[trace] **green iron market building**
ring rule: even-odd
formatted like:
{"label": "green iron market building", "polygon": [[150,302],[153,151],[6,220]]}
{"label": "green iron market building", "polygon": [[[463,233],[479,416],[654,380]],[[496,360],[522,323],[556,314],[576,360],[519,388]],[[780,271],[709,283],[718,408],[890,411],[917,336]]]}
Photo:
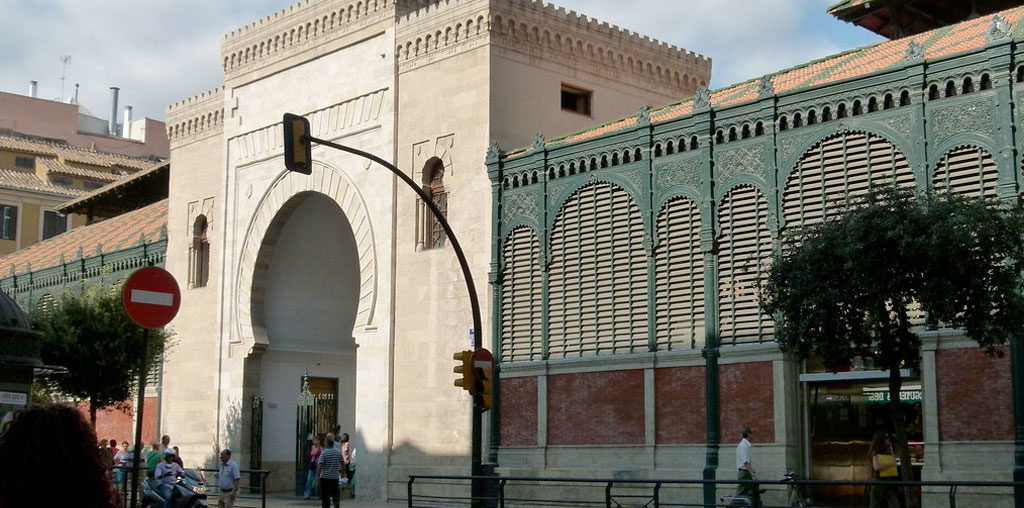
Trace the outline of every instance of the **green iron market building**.
{"label": "green iron market building", "polygon": [[[886,374],[862,363],[835,374],[781,352],[774,341],[773,319],[760,311],[756,290],[770,256],[785,231],[818,221],[874,184],[886,183],[909,189],[928,189],[1016,201],[1024,188],[1020,105],[1024,100],[1024,8],[1018,7],[956,23],[927,30],[902,30],[910,35],[859,48],[716,91],[700,90],[695,97],[553,140],[538,134],[532,146],[504,153],[493,145],[486,159],[493,192],[491,278],[500,376],[497,444],[499,464],[505,474],[580,475],[649,478],[701,478],[707,468],[723,479],[734,479],[733,449],[743,426],[753,426],[759,477],[778,480],[789,470],[817,479],[869,480],[867,446],[880,415]],[[905,372],[903,400],[913,412],[909,429],[915,468],[927,480],[1011,480],[1014,469],[1014,403],[1010,357],[989,357],[958,330],[929,328],[920,312],[916,318],[923,345],[921,372]],[[849,1],[833,6],[833,13],[871,22],[892,32],[892,24],[879,21],[896,2]],[[972,506],[1009,503],[1008,489],[996,496],[961,488],[959,497]],[[817,493],[832,498],[860,496],[861,486]],[[946,491],[925,489],[925,495],[946,497]]]}

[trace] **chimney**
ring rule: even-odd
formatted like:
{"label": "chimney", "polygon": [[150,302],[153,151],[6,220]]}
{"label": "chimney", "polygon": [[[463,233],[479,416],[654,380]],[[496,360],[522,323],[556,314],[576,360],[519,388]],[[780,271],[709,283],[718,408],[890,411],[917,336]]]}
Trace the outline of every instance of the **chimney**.
{"label": "chimney", "polygon": [[119,87],[110,87],[111,95],[111,105],[110,116],[108,126],[108,134],[111,136],[118,136],[117,127],[117,117],[118,97]]}
{"label": "chimney", "polygon": [[77,82],[74,87],[74,95],[73,104],[78,104],[79,102],[79,85]]}
{"label": "chimney", "polygon": [[37,88],[38,84],[37,81],[33,80],[29,82],[29,96],[33,98],[37,97]]}
{"label": "chimney", "polygon": [[126,105],[124,108],[122,134],[124,138],[132,139],[131,138],[132,106]]}

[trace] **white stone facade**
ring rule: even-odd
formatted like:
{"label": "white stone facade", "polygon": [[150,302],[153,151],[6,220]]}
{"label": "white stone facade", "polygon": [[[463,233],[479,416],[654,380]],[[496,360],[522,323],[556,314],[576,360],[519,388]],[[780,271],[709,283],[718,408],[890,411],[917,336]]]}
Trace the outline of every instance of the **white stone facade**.
{"label": "white stone facade", "polygon": [[[469,259],[483,309],[484,329],[477,332],[488,348],[490,236],[490,185],[482,159],[492,140],[507,148],[527,144],[537,131],[558,135],[630,114],[643,105],[658,105],[689,95],[711,78],[708,59],[540,2],[483,0],[400,1],[307,0],[227,34],[221,42],[226,86],[167,107],[172,166],[167,269],[186,281],[192,226],[199,214],[208,218],[211,255],[209,284],[187,289],[174,327],[177,343],[166,359],[161,426],[190,462],[212,462],[218,448],[231,447],[243,468],[250,464],[253,426],[250,413],[253,396],[263,397],[262,466],[272,470],[271,487],[292,490],[296,449],[295,404],[303,375],[339,379],[339,423],[357,448],[358,496],[370,499],[401,498],[408,473],[469,473],[469,399],[453,386],[451,353],[469,347],[470,308],[463,278],[450,244],[434,250],[417,246],[417,197],[386,170],[354,156],[324,147],[313,147],[314,169],[310,176],[286,172],[282,162],[281,114],[291,112],[309,117],[314,136],[358,148],[392,161],[419,183],[426,165],[441,161],[448,198],[447,216]],[[590,115],[561,109],[560,92],[565,85],[591,92]]]}

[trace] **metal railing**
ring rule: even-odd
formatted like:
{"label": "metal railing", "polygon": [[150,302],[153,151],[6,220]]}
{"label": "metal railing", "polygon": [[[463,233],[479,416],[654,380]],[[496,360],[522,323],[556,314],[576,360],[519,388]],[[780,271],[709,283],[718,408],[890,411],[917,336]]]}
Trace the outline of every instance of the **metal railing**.
{"label": "metal railing", "polygon": [[[265,470],[239,469],[242,479],[236,499],[235,506],[239,507],[256,506],[256,501],[261,508],[267,508],[267,477],[271,471]],[[195,471],[202,471],[206,479],[206,493],[209,505],[216,505],[221,493],[217,486],[216,474],[220,473],[219,469],[197,468],[185,468]],[[113,466],[112,470],[116,475],[118,471],[122,472],[122,482],[116,485],[121,497],[123,507],[129,507],[131,494],[130,478],[132,467]],[[150,475],[153,468],[139,468],[141,480]],[[140,495],[139,507],[143,506]],[[246,475],[252,480],[247,481]]]}
{"label": "metal railing", "polygon": [[[791,480],[683,480],[579,478],[422,475],[410,475],[407,484],[407,507],[412,508],[438,508],[454,506],[467,506],[476,501],[482,506],[501,508],[508,506],[525,507],[558,506],[608,508],[642,507],[647,508],[676,507],[707,507],[703,500],[703,486],[709,484],[715,485],[717,506],[747,506],[727,504],[724,497],[734,495],[737,486],[743,484],[757,484],[775,499],[789,499],[793,489],[807,507],[830,506],[811,502],[806,492],[816,487],[862,487],[865,497],[872,486],[921,489],[930,494],[946,495],[949,508],[956,508],[958,494],[964,495],[957,489],[967,487],[974,489],[969,494],[1013,496],[1013,488],[1024,483],[1009,481],[861,481]],[[484,496],[475,498],[468,495],[470,482],[475,479],[485,482]],[[763,508],[801,506],[801,503],[763,503]]]}

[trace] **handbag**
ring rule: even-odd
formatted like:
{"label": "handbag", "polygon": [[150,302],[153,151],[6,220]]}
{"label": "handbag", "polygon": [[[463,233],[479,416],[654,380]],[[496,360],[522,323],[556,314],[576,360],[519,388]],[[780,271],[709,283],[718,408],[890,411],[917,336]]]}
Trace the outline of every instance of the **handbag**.
{"label": "handbag", "polygon": [[[898,476],[898,471],[897,466],[894,465],[880,470],[878,473],[880,478],[889,478]],[[894,455],[880,454],[877,456],[879,464],[880,463],[896,462],[895,461]]]}

